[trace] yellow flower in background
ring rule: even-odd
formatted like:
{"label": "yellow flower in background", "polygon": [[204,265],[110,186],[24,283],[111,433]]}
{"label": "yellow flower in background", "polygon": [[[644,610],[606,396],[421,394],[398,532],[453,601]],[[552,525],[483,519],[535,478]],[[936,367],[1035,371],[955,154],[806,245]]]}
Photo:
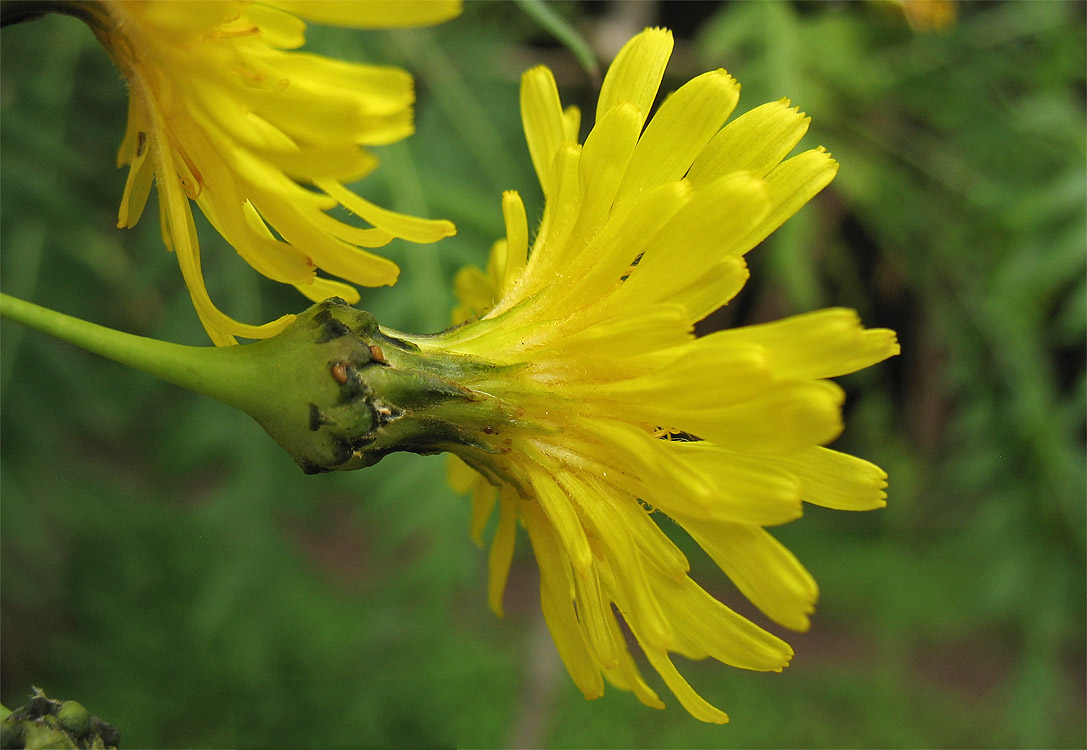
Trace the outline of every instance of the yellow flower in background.
{"label": "yellow flower in background", "polygon": [[547,202],[530,251],[526,210],[515,191],[502,196],[507,236],[493,248],[488,272],[467,268],[457,279],[460,325],[434,337],[409,338],[423,353],[492,363],[466,385],[503,415],[455,439],[451,483],[473,494],[472,534],[479,542],[497,504],[498,518],[490,545],[489,605],[499,615],[519,524],[525,528],[540,569],[542,611],[569,674],[588,699],[603,694],[605,680],[656,708],[664,705],[639,672],[620,619],[681,704],[699,720],[724,723],[728,716],[698,695],[677,670],[672,657],[712,658],[737,667],[780,672],[794,653],[788,644],[728,608],[690,578],[687,558],[669,536],[681,529],[692,537],[746,596],[770,619],[793,630],[806,630],[817,595],[816,583],[793,555],[764,529],[799,518],[803,501],[841,510],[866,510],[885,506],[885,472],[869,462],[824,447],[841,433],[842,389],[826,379],[868,367],[900,351],[892,330],[862,328],[855,311],[834,308],[695,338],[692,325],[736,296],[749,276],[743,256],[833,180],[838,165],[821,147],[785,159],[807,130],[808,118],[784,101],[762,105],[725,125],[738,100],[739,86],[724,70],[708,71],[671,94],[645,125],[673,46],[669,31],[649,28],[627,44],[610,67],[600,93],[594,127],[582,145],[576,108],[563,109],[551,71],[537,66],[522,77],[521,108],[528,147]]}
{"label": "yellow flower in background", "polygon": [[923,32],[943,31],[951,27],[955,24],[958,12],[955,0],[889,0],[892,5],[900,11],[911,28],[916,31]]}
{"label": "yellow flower in background", "polygon": [[[294,316],[257,326],[240,323],[216,308],[203,282],[199,248],[189,201],[195,201],[213,226],[255,270],[274,280],[294,285],[313,301],[336,295],[357,302],[359,293],[349,284],[316,276],[317,269],[356,285],[373,286],[394,284],[400,271],[394,263],[363,248],[381,247],[397,236],[415,242],[433,242],[456,232],[451,222],[426,220],[391,212],[366,201],[343,186],[373,171],[378,161],[365,147],[393,143],[412,133],[413,82],[410,74],[395,68],[338,61],[294,50],[304,44],[305,18],[320,23],[366,28],[434,24],[458,14],[461,3],[451,0],[340,2],[125,2],[112,0],[78,7],[127,80],[130,100],[127,131],[118,154],[118,164],[130,166],[117,225],[130,228],[140,219],[153,181],[157,182],[163,237],[176,255],[199,317],[216,345],[235,343],[235,337],[264,338],[281,331]],[[341,205],[369,224],[364,228],[345,223],[326,212]]]}

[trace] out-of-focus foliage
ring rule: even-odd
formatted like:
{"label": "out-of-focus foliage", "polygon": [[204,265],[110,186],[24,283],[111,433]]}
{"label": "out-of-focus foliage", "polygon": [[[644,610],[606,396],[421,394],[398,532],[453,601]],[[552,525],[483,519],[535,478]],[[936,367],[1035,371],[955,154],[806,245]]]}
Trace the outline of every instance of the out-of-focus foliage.
{"label": "out-of-focus foliage", "polygon": [[[2,700],[8,706],[25,704],[31,684],[73,698],[119,727],[126,747],[430,745],[587,747],[1082,746],[1085,742],[1084,648],[1085,174],[1084,6],[1074,2],[962,3],[954,27],[915,33],[892,3],[571,3],[548,6],[607,56],[644,24],[670,24],[680,37],[665,89],[711,67],[727,67],[744,85],[740,110],[786,95],[814,118],[807,145],[825,144],[843,164],[835,184],[751,256],[754,280],[737,300],[705,326],[755,321],[830,304],[856,306],[868,324],[898,329],[904,354],[851,380],[844,449],[880,463],[892,476],[887,510],[856,515],[815,510],[779,532],[821,582],[822,600],[810,633],[788,636],[798,655],[784,674],[758,674],[693,664],[692,682],[733,716],[728,727],[701,726],[675,705],[657,714],[619,691],[585,703],[561,670],[538,613],[534,564],[521,544],[502,622],[485,609],[484,556],[467,541],[468,503],[445,488],[442,459],[399,455],[355,474],[306,477],[247,417],[6,323],[0,337]],[[70,18],[50,17],[3,29],[0,51],[0,261],[3,291],[113,327],[185,343],[203,343],[203,334],[152,218],[129,231],[112,229],[125,174],[112,168],[126,113],[123,85],[88,30]],[[483,2],[444,27],[391,34],[312,29],[311,48],[337,56],[401,65],[418,76],[417,136],[381,151],[383,167],[357,189],[399,210],[455,220],[460,234],[435,246],[392,248],[404,274],[396,288],[364,291],[363,304],[388,326],[417,331],[441,329],[448,317],[451,275],[463,262],[480,262],[501,229],[500,190],[520,189],[534,214],[540,205],[520,132],[516,77],[537,61],[554,67],[566,101],[592,102],[592,82],[573,56],[514,5]],[[203,226],[208,286],[230,314],[255,320],[304,308],[303,298],[258,280]],[[693,558],[704,582],[724,579],[706,559]]]}

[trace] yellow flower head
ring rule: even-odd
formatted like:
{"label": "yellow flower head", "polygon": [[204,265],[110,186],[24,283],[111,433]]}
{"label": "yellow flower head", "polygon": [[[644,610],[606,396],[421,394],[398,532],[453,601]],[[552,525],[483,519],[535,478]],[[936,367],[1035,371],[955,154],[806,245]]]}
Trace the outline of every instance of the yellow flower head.
{"label": "yellow flower head", "polygon": [[[399,270],[393,262],[362,249],[384,246],[394,237],[430,243],[456,232],[448,221],[429,221],[386,211],[343,187],[374,169],[377,159],[363,147],[398,142],[412,132],[413,85],[410,75],[399,69],[338,61],[292,50],[304,45],[304,19],[352,27],[412,26],[444,21],[459,12],[458,0],[417,0],[413,2],[157,2],[108,0],[79,7],[129,83],[130,101],[127,131],[118,154],[119,165],[130,165],[117,225],[133,227],[143,211],[153,180],[157,180],[163,237],[176,255],[198,314],[216,344],[235,343],[235,336],[263,339],[280,331],[294,316],[260,326],[240,324],[215,307],[203,283],[198,243],[189,202],[195,201],[210,222],[255,270],[274,280],[292,284],[314,301],[335,295],[357,302],[358,291],[342,282],[316,277],[316,269],[366,287],[395,283]],[[364,228],[344,223],[325,213],[341,204],[370,225]]]}
{"label": "yellow flower head", "polygon": [[494,420],[453,436],[451,481],[459,490],[474,492],[473,535],[479,540],[496,503],[499,515],[490,548],[490,605],[499,615],[518,524],[524,525],[540,568],[542,611],[569,673],[588,699],[602,695],[605,680],[656,708],[664,705],[640,675],[619,618],[683,706],[701,721],[724,722],[728,717],[699,696],[678,672],[671,657],[709,658],[746,669],[780,671],[793,656],[790,646],[717,601],[688,576],[689,562],[661,526],[684,529],[764,614],[786,628],[805,630],[817,595],[816,583],[795,558],[764,529],[800,517],[802,501],[837,509],[865,510],[884,506],[885,473],[869,462],[822,447],[841,433],[842,389],[826,379],[870,366],[900,351],[892,330],[864,330],[853,310],[831,309],[695,338],[692,325],[734,297],[749,276],[742,257],[831,181],[838,166],[821,147],[782,161],[806,132],[808,119],[784,101],[768,103],[724,125],[738,101],[739,86],[723,69],[705,73],[673,92],[646,125],[673,43],[669,31],[649,28],[623,47],[602,84],[593,131],[579,144],[577,109],[562,109],[552,73],[540,66],[523,75],[521,106],[528,147],[547,202],[530,252],[526,213],[516,192],[502,197],[507,235],[493,250],[488,274],[470,269],[458,277],[460,326],[435,337],[412,338],[422,351],[491,362],[468,386],[496,407]]}

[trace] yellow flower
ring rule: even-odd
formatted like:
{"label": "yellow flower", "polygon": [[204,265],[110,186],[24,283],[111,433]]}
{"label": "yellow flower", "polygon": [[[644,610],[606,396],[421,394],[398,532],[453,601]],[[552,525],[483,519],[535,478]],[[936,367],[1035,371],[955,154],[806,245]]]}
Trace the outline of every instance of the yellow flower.
{"label": "yellow flower", "polygon": [[[118,154],[119,165],[130,165],[117,226],[132,227],[140,218],[153,182],[157,180],[163,238],[176,255],[199,317],[215,344],[235,343],[235,337],[264,338],[283,330],[293,315],[258,327],[237,322],[215,307],[205,287],[190,202],[194,200],[212,225],[254,269],[274,280],[292,284],[313,301],[336,295],[357,302],[359,293],[348,284],[316,276],[316,268],[355,284],[374,286],[395,283],[399,271],[394,262],[363,249],[383,246],[396,236],[415,242],[433,242],[456,232],[451,222],[423,220],[382,209],[343,187],[373,170],[378,160],[363,147],[397,142],[412,132],[413,85],[410,75],[400,69],[337,61],[293,50],[304,44],[305,18],[322,23],[371,28],[439,23],[460,12],[458,0],[417,0],[413,2],[126,2],[77,3],[72,12],[85,17],[127,80],[130,93],[128,128]],[[360,228],[332,217],[327,212],[341,204],[370,225]]]}
{"label": "yellow flower", "polygon": [[892,4],[900,9],[911,28],[917,31],[927,32],[944,30],[954,25],[957,14],[957,8],[955,0],[891,0]]}
{"label": "yellow flower", "polygon": [[457,279],[460,325],[434,337],[410,338],[424,353],[491,363],[466,384],[497,416],[451,438],[451,483],[473,494],[472,534],[478,542],[497,503],[498,518],[490,545],[489,605],[499,615],[519,523],[525,528],[540,569],[542,610],[563,662],[587,699],[602,695],[605,680],[656,708],[664,705],[641,676],[627,644],[620,618],[680,703],[699,720],[724,723],[728,716],[696,694],[672,662],[673,654],[756,670],[781,671],[793,654],[788,644],[723,605],[688,576],[689,562],[663,529],[686,531],[766,616],[789,629],[805,630],[817,596],[816,583],[793,555],[764,529],[799,518],[803,501],[846,511],[883,507],[886,474],[872,463],[822,447],[840,434],[843,390],[826,379],[865,368],[900,351],[892,330],[863,328],[853,310],[829,309],[695,338],[692,325],[737,295],[749,276],[742,257],[831,181],[838,166],[821,147],[783,160],[806,132],[808,119],[785,101],[765,104],[724,125],[738,101],[739,85],[723,69],[705,73],[673,92],[645,126],[673,45],[669,31],[649,28],[623,47],[602,84],[593,131],[579,144],[579,112],[562,108],[551,71],[537,66],[522,77],[521,108],[527,144],[547,202],[531,250],[524,206],[514,191],[502,196],[507,236],[494,247],[488,272],[464,270]]}

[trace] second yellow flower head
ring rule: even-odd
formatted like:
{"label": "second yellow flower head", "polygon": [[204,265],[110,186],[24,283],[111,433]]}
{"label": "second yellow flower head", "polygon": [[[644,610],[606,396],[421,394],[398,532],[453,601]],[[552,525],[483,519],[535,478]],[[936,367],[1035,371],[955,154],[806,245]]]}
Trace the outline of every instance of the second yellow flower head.
{"label": "second yellow flower head", "polygon": [[[130,96],[128,127],[117,160],[130,168],[119,214],[119,226],[132,227],[140,218],[153,183],[157,181],[163,237],[177,256],[197,312],[216,344],[234,343],[235,337],[264,338],[282,330],[293,315],[262,326],[246,325],[227,316],[212,302],[205,287],[190,202],[195,201],[212,225],[255,269],[271,279],[294,285],[313,301],[336,295],[357,302],[359,293],[348,284],[316,276],[317,269],[352,283],[372,287],[396,282],[397,265],[368,251],[399,237],[416,242],[433,242],[456,232],[451,222],[419,219],[382,209],[343,187],[373,170],[378,160],[364,147],[392,143],[412,133],[413,82],[410,74],[395,68],[343,62],[292,50],[304,45],[305,18],[324,23],[363,27],[411,26],[441,22],[459,13],[459,1],[335,3],[323,2],[156,2],[109,0],[86,5],[92,27],[128,81]],[[331,217],[327,212],[341,204],[369,224],[360,228]]]}

